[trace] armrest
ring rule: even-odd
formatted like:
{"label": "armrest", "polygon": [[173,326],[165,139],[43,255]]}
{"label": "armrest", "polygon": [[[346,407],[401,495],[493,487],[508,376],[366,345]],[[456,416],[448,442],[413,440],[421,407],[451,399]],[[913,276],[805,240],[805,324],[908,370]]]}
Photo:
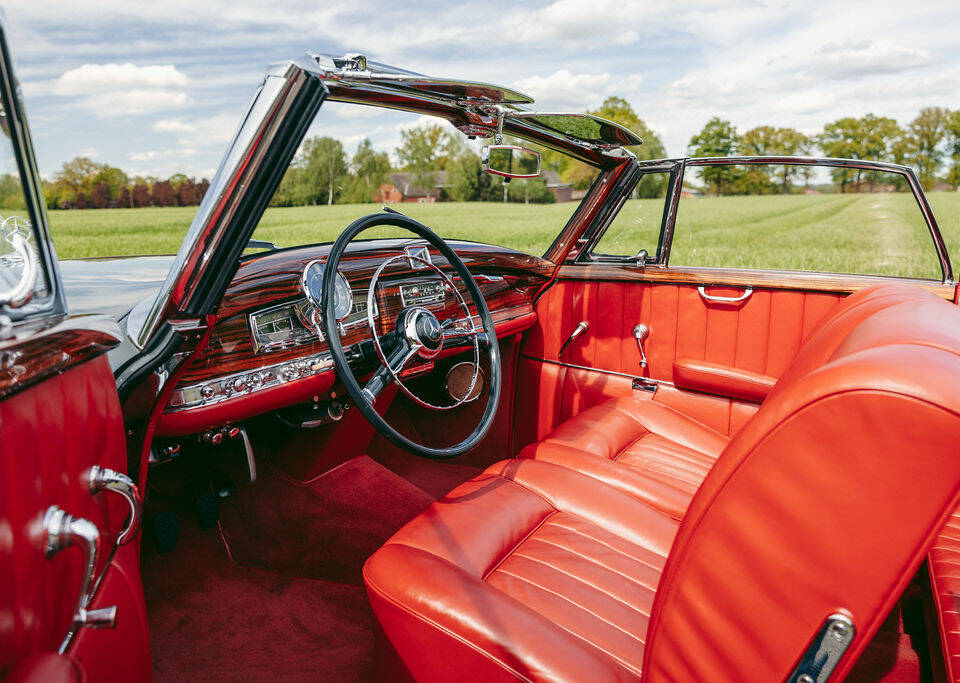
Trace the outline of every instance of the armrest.
{"label": "armrest", "polygon": [[763,401],[777,381],[776,378],[758,373],[711,362],[691,359],[677,359],[673,366],[674,383],[676,387],[759,403]]}

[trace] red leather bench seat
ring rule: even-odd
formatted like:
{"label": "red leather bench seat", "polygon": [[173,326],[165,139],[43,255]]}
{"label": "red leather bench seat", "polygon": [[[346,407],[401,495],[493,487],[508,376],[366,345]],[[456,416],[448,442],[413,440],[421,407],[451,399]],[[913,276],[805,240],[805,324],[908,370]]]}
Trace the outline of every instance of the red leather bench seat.
{"label": "red leather bench seat", "polygon": [[[517,457],[544,460],[572,468],[601,480],[655,506],[675,519],[681,520],[693,496],[730,439],[692,417],[652,400],[646,391],[636,398],[613,398],[584,411],[562,424],[540,441],[526,446]],[[862,290],[848,297],[811,333],[777,384],[788,385],[826,363],[859,324],[878,313],[899,305],[912,306],[926,302],[943,303],[935,295],[920,288],[904,285],[881,285]],[[889,343],[890,339],[875,339],[876,343]]]}
{"label": "red leather bench seat", "polygon": [[[960,312],[949,303],[917,294],[904,306],[892,292],[874,295],[891,300],[862,316],[832,343],[797,355],[807,368],[790,368],[755,414],[718,454],[679,522],[632,487],[566,466],[531,458],[503,462],[439,500],[390,539],[365,565],[364,578],[374,611],[405,669],[419,680],[637,680],[785,680],[829,616],[842,613],[852,621],[855,635],[833,674],[840,680],[847,675],[913,578],[952,511],[960,504],[960,354]],[[682,430],[663,435],[651,421],[640,423],[638,443],[622,448],[623,435],[595,445],[610,449],[582,457],[627,470],[623,455],[649,439],[649,453],[689,455]],[[607,417],[626,428],[635,419],[612,407]],[[655,481],[662,468],[633,473]]]}

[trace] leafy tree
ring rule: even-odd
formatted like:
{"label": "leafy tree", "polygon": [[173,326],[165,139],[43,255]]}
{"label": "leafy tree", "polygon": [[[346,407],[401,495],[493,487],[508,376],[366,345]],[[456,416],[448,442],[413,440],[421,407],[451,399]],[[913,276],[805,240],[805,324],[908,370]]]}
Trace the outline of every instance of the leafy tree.
{"label": "leafy tree", "polygon": [[[861,123],[856,117],[845,117],[825,125],[823,133],[819,136],[818,143],[826,156],[840,158],[862,158]],[[846,191],[846,187],[854,176],[853,170],[845,168],[835,168],[830,171],[834,181],[840,188],[841,193]]]}
{"label": "leafy tree", "polygon": [[131,192],[132,205],[136,208],[140,208],[150,206],[151,202],[151,187],[144,182],[140,182],[133,185]]}
{"label": "leafy tree", "polygon": [[534,203],[555,203],[556,199],[554,193],[547,188],[545,180],[537,179],[530,179],[526,180],[515,180],[507,185],[508,201],[513,202],[521,202],[525,204]]}
{"label": "leafy tree", "polygon": [[110,199],[114,199],[118,197],[122,188],[127,184],[128,180],[127,175],[119,168],[103,164],[99,169],[92,181],[94,186],[103,183],[107,185]]}
{"label": "leafy tree", "polygon": [[481,186],[481,177],[487,174],[482,174],[482,169],[479,157],[471,151],[466,151],[448,165],[447,176],[448,193],[453,201],[476,201],[479,197]]}
{"label": "leafy tree", "polygon": [[950,158],[951,162],[951,166],[948,173],[947,182],[957,188],[960,184],[960,110],[950,112],[946,115],[944,124],[946,136],[946,151]]}
{"label": "leafy tree", "polygon": [[342,199],[350,203],[364,203],[374,201],[376,193],[382,183],[388,179],[391,167],[388,155],[384,152],[377,152],[373,147],[369,139],[364,139],[358,146],[351,163],[351,175]]}
{"label": "leafy tree", "polygon": [[401,145],[396,150],[398,158],[412,174],[412,181],[414,185],[424,188],[428,197],[435,183],[435,171],[446,164],[445,146],[449,144],[444,132],[438,124],[401,130]]}
{"label": "leafy tree", "polygon": [[[723,120],[718,117],[712,117],[700,132],[691,138],[688,149],[689,155],[698,157],[719,156],[731,156],[738,148],[739,137],[735,127],[731,122]],[[722,195],[731,189],[733,184],[741,173],[738,168],[728,165],[700,167],[700,175],[704,183],[718,195]]]}
{"label": "leafy tree", "polygon": [[82,192],[76,193],[75,201],[75,205],[77,209],[86,209],[87,205],[86,195]]}
{"label": "leafy tree", "polygon": [[0,208],[7,209],[21,209],[25,208],[25,201],[22,188],[18,179],[11,174],[5,173],[0,176]]}
{"label": "leafy tree", "polygon": [[174,189],[169,181],[157,181],[152,188],[152,204],[158,207],[168,207],[176,205],[176,195]]}
{"label": "leafy tree", "polygon": [[[180,206],[193,206],[199,204],[200,200],[200,195],[198,190],[198,186],[193,179],[184,176],[185,179],[181,179],[174,187],[177,204]],[[171,178],[171,185],[173,183]]]}
{"label": "leafy tree", "polygon": [[[625,99],[611,95],[596,109],[586,112],[604,118],[619,124],[638,134],[643,141],[642,145],[631,149],[640,161],[666,158],[666,151],[661,139],[636,113],[631,106]],[[633,194],[639,198],[648,198],[665,196],[667,179],[663,173],[644,174]]]}
{"label": "leafy tree", "polygon": [[[792,128],[781,128],[769,126],[760,126],[743,133],[738,142],[738,150],[740,154],[755,156],[799,156],[809,152],[811,141],[807,136]],[[800,174],[802,167],[783,164],[777,168],[780,182],[780,193],[787,194],[790,189],[790,179]],[[769,193],[769,186],[762,182],[759,174],[768,175],[764,167],[751,167],[745,174],[751,177],[743,179],[744,187],[751,186],[758,190],[762,187],[765,191],[756,193]]]}
{"label": "leafy tree", "polygon": [[931,188],[936,180],[936,173],[940,169],[944,155],[941,145],[946,133],[947,110],[937,107],[928,107],[921,110],[918,115],[909,125],[907,131],[907,143],[909,151],[909,161],[917,168],[917,176],[925,190]]}
{"label": "leafy tree", "polygon": [[90,205],[94,208],[103,209],[109,206],[111,199],[110,187],[108,183],[102,181],[95,184],[92,191],[90,199]]}
{"label": "leafy tree", "polygon": [[72,202],[76,201],[79,193],[89,195],[92,191],[96,176],[104,168],[88,157],[77,157],[61,165],[62,169],[55,174],[54,179],[59,188],[59,193],[65,201]]}
{"label": "leafy tree", "polygon": [[306,169],[304,180],[307,184],[309,197],[316,203],[318,198],[326,196],[326,204],[332,205],[341,188],[348,171],[345,152],[341,143],[337,139],[326,137],[308,139],[304,144],[303,153]]}

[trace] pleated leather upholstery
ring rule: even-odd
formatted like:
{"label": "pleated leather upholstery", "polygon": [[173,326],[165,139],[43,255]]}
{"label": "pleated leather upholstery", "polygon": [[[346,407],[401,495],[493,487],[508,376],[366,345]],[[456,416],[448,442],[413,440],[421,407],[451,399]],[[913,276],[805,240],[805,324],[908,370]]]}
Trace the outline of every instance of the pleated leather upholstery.
{"label": "pleated leather upholstery", "polygon": [[[857,631],[834,675],[844,677],[869,643],[940,535],[941,552],[931,564],[942,597],[952,597],[953,525],[940,532],[960,501],[960,310],[918,291],[864,294],[854,304],[890,297],[858,317],[841,316],[842,333],[823,328],[823,348],[803,351],[809,369],[781,381],[756,413],[716,457],[718,433],[690,428],[690,419],[647,402],[639,419],[628,407],[611,405],[591,415],[580,432],[567,424],[540,456],[503,462],[440,500],[405,527],[367,561],[364,576],[375,613],[407,669],[421,680],[483,679],[562,680],[784,680],[827,617],[838,612],[849,615]],[[677,524],[661,501],[667,486],[681,492],[704,468],[688,449],[716,458]],[[572,458],[580,443],[584,471],[543,461],[558,454]],[[644,478],[652,489],[634,491]]]}
{"label": "pleated leather upholstery", "polygon": [[948,680],[955,681],[960,680],[960,509],[956,509],[952,514],[938,536],[929,554],[928,566],[934,600],[937,608],[941,642]]}

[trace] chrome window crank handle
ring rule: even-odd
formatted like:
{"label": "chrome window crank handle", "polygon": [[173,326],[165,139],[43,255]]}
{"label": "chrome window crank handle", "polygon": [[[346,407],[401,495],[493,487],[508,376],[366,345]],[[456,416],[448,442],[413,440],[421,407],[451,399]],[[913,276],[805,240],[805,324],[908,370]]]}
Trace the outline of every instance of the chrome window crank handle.
{"label": "chrome window crank handle", "polygon": [[91,495],[103,490],[112,491],[122,496],[128,504],[130,511],[127,525],[121,533],[117,536],[116,545],[121,546],[131,541],[135,536],[139,528],[141,519],[141,504],[140,495],[136,485],[127,475],[108,468],[96,465],[91,468],[89,476],[89,486]]}
{"label": "chrome window crank handle", "polygon": [[647,361],[644,348],[644,341],[649,335],[649,328],[645,324],[639,323],[633,329],[633,333],[637,343],[640,355],[640,361],[639,363],[642,368],[647,368]]}

